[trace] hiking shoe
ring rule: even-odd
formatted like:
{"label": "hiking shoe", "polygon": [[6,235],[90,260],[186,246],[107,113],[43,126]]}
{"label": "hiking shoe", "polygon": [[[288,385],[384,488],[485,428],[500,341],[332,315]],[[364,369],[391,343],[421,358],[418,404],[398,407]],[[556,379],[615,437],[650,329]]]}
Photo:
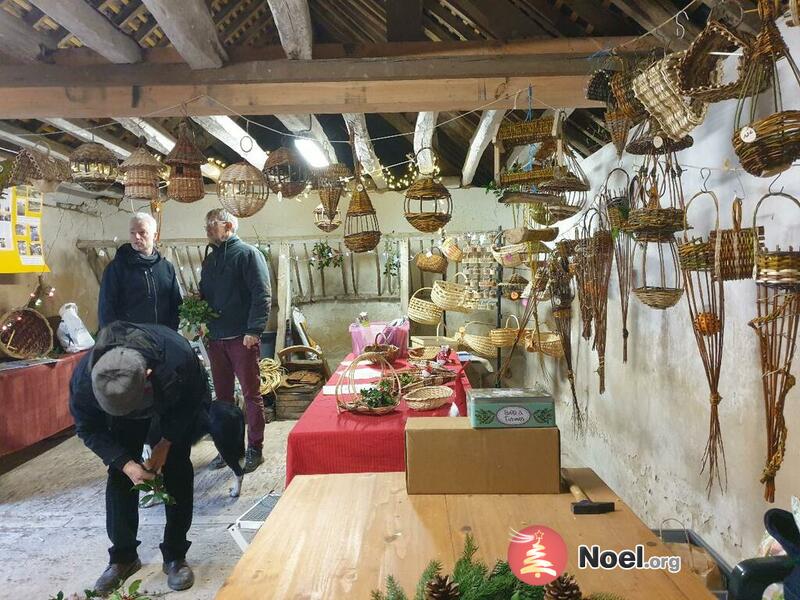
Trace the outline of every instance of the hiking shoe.
{"label": "hiking shoe", "polygon": [[208,466],[209,469],[216,470],[221,469],[227,466],[224,460],[220,454],[217,454],[215,458],[211,460]]}
{"label": "hiking shoe", "polygon": [[142,566],[141,562],[138,558],[130,563],[110,563],[96,582],[94,587],[94,591],[99,594],[104,596],[109,594],[119,588],[124,582],[129,577],[138,571]]}
{"label": "hiking shoe", "polygon": [[168,577],[167,582],[170,589],[177,591],[185,590],[191,588],[194,582],[194,575],[192,570],[187,563],[185,559],[163,562],[162,570]]}
{"label": "hiking shoe", "polygon": [[243,469],[245,474],[253,472],[264,461],[261,449],[257,449],[252,447],[248,447],[245,456],[245,463]]}

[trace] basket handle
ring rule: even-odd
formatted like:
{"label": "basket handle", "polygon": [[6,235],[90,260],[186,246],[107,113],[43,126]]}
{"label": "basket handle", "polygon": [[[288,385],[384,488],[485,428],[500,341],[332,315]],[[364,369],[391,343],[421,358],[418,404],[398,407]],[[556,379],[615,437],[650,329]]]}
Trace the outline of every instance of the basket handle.
{"label": "basket handle", "polygon": [[444,328],[445,333],[446,335],[446,325],[441,321],[437,324],[436,329],[436,337],[438,337],[440,336],[439,332],[439,328],[440,326]]}
{"label": "basket handle", "polygon": [[[432,146],[427,146],[427,145],[419,148],[414,154],[414,160],[419,170],[419,164],[418,157],[424,150],[429,150],[431,155],[431,163],[434,164],[437,158],[436,153]],[[427,175],[429,174],[424,174],[420,171],[420,175]]]}
{"label": "basket handle", "polygon": [[506,318],[505,325],[507,329],[508,327],[509,320],[513,318],[516,322],[517,324],[517,328],[515,329],[519,330],[521,327],[520,322],[517,316],[513,314],[511,314]]}
{"label": "basket handle", "polygon": [[608,183],[612,176],[616,172],[620,172],[625,175],[626,181],[625,187],[626,191],[630,185],[631,181],[630,176],[626,170],[620,167],[616,167],[609,172],[605,180],[603,187],[606,191],[608,188]]}
{"label": "basket handle", "polygon": [[464,326],[464,328],[465,332],[467,328],[471,325],[483,325],[489,328],[490,329],[494,328],[494,326],[490,324],[484,322],[472,321],[468,321]]}
{"label": "basket handle", "polygon": [[424,288],[420,288],[413,293],[411,297],[412,299],[420,292],[424,290],[431,290],[432,292],[432,288],[430,287],[422,287]]}
{"label": "basket handle", "polygon": [[710,190],[701,190],[693,195],[686,203],[683,218],[683,236],[684,242],[688,243],[688,229],[687,216],[690,206],[695,199],[701,196],[706,195],[710,196],[713,199],[716,211],[715,218],[715,230],[719,230],[719,203],[716,194]]}
{"label": "basket handle", "polygon": [[374,344],[375,346],[379,345],[378,341],[379,337],[381,337],[382,336],[384,341],[386,345],[390,345],[389,342],[388,338],[384,332],[385,331],[379,331],[375,336],[374,340]]}
{"label": "basket handle", "polygon": [[[356,391],[356,383],[355,372],[359,364],[366,361],[370,361],[374,364],[379,364],[383,373],[387,367],[395,381],[396,386],[394,389],[400,390],[401,386],[397,372],[387,360],[381,354],[365,352],[355,357],[345,370],[340,375],[335,387],[335,396],[337,407],[337,413],[347,409],[345,408],[346,401],[341,399],[342,393],[342,388],[345,383],[347,389],[353,388],[352,394],[358,396],[360,392]],[[344,394],[350,394],[351,392],[345,390]]]}
{"label": "basket handle", "polygon": [[467,283],[469,280],[466,274],[465,273],[460,271],[454,275],[453,280],[455,283],[455,280],[459,275],[463,277]]}
{"label": "basket handle", "polygon": [[741,230],[742,214],[742,199],[737,196],[734,200],[732,206],[732,215],[733,227],[734,231],[738,232]]}
{"label": "basket handle", "polygon": [[[793,196],[784,192],[769,192],[760,198],[753,212],[753,229],[756,229],[757,215],[762,203],[767,199],[773,197],[783,197],[793,201],[798,208],[800,208],[800,200]],[[754,245],[754,257],[758,256],[759,252],[759,235],[753,235]]]}

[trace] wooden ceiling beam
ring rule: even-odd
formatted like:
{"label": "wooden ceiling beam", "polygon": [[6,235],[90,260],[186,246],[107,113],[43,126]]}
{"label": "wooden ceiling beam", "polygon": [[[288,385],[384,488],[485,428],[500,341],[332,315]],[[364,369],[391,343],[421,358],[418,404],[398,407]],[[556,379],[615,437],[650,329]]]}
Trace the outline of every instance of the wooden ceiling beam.
{"label": "wooden ceiling beam", "polygon": [[41,152],[49,150],[50,155],[58,159],[68,161],[72,150],[71,148],[53,140],[49,137],[35,134],[6,122],[0,121],[0,140],[5,140],[23,148],[35,149]]}
{"label": "wooden ceiling beam", "polygon": [[368,131],[364,113],[343,113],[342,115],[348,130],[353,137],[353,141],[356,157],[361,165],[362,169],[362,173],[367,174],[372,178],[378,189],[385,189],[386,183],[382,170],[381,162],[377,156]]}
{"label": "wooden ceiling beam", "polygon": [[419,153],[424,148],[433,148],[433,138],[436,128],[439,112],[426,111],[418,113],[414,129],[413,147],[420,172],[429,173],[433,171],[433,158],[430,153]]}
{"label": "wooden ceiling beam", "polygon": [[41,32],[30,27],[21,19],[0,8],[0,52],[5,54],[23,63],[33,63],[42,59],[46,54],[57,50],[57,44],[48,36]]}
{"label": "wooden ceiling beam", "polygon": [[172,44],[192,69],[212,69],[221,67],[228,59],[227,54],[218,37],[217,30],[207,6],[204,0],[142,0]]}
{"label": "wooden ceiling beam", "polygon": [[548,33],[511,2],[499,2],[495,0],[459,0],[457,6],[482,29],[490,33],[495,39],[506,40],[544,34]]}
{"label": "wooden ceiling beam", "polygon": [[[205,131],[233,150],[245,160],[260,170],[265,166],[268,153],[261,148],[255,140],[230,117],[221,115],[202,117],[192,117]],[[243,138],[250,138],[252,145],[248,152],[244,150],[250,145],[242,142]]]}
{"label": "wooden ceiling beam", "polygon": [[128,157],[136,148],[110,134],[103,128],[93,127],[89,122],[82,120],[72,120],[57,118],[45,118],[44,121],[61,130],[65,131],[86,142],[95,142],[104,146],[110,150],[119,158],[123,159]]}
{"label": "wooden ceiling beam", "polygon": [[[636,0],[611,0],[625,15],[634,20],[645,30],[650,31],[675,16],[675,7],[667,8],[658,1],[654,0],[643,2]],[[694,24],[681,21],[686,31],[684,38],[680,39],[676,37],[677,27],[674,20],[655,30],[652,35],[662,43],[669,41],[673,49],[682,50],[688,47],[688,42],[699,34],[699,28]]]}
{"label": "wooden ceiling beam", "polygon": [[386,0],[386,25],[387,33],[386,38],[389,42],[412,41],[419,41],[425,39],[422,27],[423,0]]}
{"label": "wooden ceiling beam", "polygon": [[316,117],[312,114],[303,115],[297,114],[276,114],[275,116],[292,134],[302,134],[316,140],[317,141],[330,162],[337,162],[336,153],[322,125]]}
{"label": "wooden ceiling beam", "polygon": [[142,57],[141,49],[135,41],[121,32],[104,16],[83,0],[30,0],[32,4],[76,36],[82,43],[91,48],[111,62],[122,64],[139,62]]}
{"label": "wooden ceiling beam", "polygon": [[313,29],[307,0],[267,0],[275,22],[282,45],[286,53],[286,57],[291,60],[300,59],[308,60],[312,58]]}
{"label": "wooden ceiling beam", "polygon": [[471,184],[475,175],[477,168],[485,150],[488,146],[495,136],[505,113],[505,110],[485,110],[481,115],[480,121],[472,137],[462,171],[462,186],[467,186]]}

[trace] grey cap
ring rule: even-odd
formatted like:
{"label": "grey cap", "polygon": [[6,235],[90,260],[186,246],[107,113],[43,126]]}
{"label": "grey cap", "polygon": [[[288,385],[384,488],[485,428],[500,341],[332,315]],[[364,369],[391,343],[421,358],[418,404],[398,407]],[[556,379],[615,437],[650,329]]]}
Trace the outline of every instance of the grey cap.
{"label": "grey cap", "polygon": [[152,403],[152,397],[144,393],[147,374],[147,365],[143,356],[137,351],[123,347],[117,347],[105,353],[97,362],[93,368],[91,374],[93,392],[101,408],[107,413],[113,416],[125,416],[135,411],[148,408]]}

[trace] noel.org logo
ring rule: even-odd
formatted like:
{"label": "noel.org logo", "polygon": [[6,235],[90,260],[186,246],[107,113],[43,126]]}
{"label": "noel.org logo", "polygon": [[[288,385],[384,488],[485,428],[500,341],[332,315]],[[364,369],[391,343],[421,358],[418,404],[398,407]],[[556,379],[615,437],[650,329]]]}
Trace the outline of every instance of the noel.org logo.
{"label": "noel.org logo", "polygon": [[681,571],[681,556],[653,556],[646,559],[644,555],[644,545],[637,545],[634,550],[623,550],[618,552],[611,550],[601,550],[598,545],[579,545],[578,550],[578,569],[602,569],[607,570],[619,568],[624,570],[639,569],[665,569],[672,574]]}

